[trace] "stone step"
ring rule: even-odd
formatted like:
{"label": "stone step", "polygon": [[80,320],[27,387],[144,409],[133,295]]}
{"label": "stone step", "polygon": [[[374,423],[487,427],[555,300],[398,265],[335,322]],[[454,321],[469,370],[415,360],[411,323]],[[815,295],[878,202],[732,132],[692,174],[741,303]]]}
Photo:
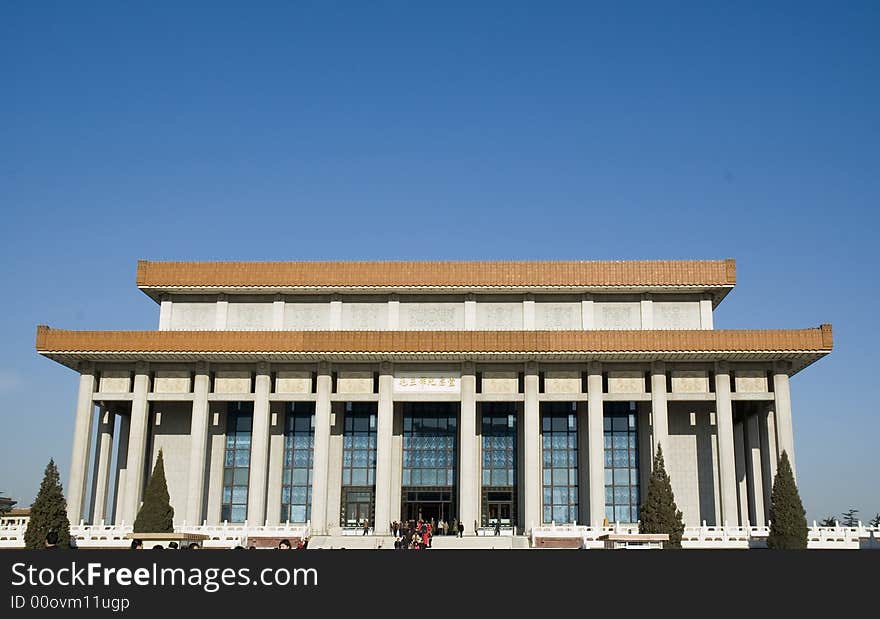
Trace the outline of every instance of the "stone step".
{"label": "stone step", "polygon": [[432,549],[439,549],[443,550],[452,549],[525,549],[529,548],[529,541],[527,537],[523,536],[466,536],[461,538],[450,536],[435,536],[432,541]]}
{"label": "stone step", "polygon": [[394,549],[394,536],[364,535],[327,535],[325,536],[312,536],[309,541],[308,549]]}

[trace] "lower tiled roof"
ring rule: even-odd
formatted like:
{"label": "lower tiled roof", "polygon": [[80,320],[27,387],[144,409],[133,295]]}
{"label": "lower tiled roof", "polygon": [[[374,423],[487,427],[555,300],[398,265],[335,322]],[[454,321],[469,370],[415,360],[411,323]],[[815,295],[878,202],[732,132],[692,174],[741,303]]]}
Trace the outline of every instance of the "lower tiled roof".
{"label": "lower tiled roof", "polygon": [[678,330],[490,331],[81,331],[59,330],[40,325],[37,330],[36,348],[39,353],[321,353],[531,353],[721,352],[830,352],[832,348],[832,327],[826,324],[818,328],[794,330]]}

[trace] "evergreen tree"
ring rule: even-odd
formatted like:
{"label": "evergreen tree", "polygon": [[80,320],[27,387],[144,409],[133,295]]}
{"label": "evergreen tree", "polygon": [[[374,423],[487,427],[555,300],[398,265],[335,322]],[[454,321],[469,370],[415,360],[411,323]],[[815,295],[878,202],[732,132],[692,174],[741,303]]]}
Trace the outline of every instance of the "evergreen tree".
{"label": "evergreen tree", "polygon": [[25,547],[29,549],[41,549],[45,547],[46,535],[53,530],[58,536],[58,547],[63,549],[69,547],[70,537],[70,524],[66,512],[67,508],[59,475],[54,460],[50,459],[45,471],[43,480],[38,493],[30,510],[30,516],[25,534]]}
{"label": "evergreen tree", "polygon": [[662,447],[658,446],[657,454],[654,459],[652,472],[650,477],[647,495],[640,511],[639,533],[669,534],[669,539],[665,547],[674,548],[680,548],[684,526],[681,511],[677,509],[669,477],[666,471],[662,451]]}
{"label": "evergreen tree", "polygon": [[880,513],[877,513],[874,517],[869,523],[870,526],[875,528],[880,527]]}
{"label": "evergreen tree", "polygon": [[806,549],[808,532],[804,509],[795,482],[787,453],[783,451],[779,462],[776,476],[774,480],[771,497],[770,516],[771,523],[768,541],[768,547],[774,549]]}
{"label": "evergreen tree", "polygon": [[837,527],[837,522],[836,518],[832,516],[828,516],[819,522],[819,526],[826,527]]}
{"label": "evergreen tree", "polygon": [[135,520],[133,529],[134,533],[168,533],[173,532],[173,520],[174,510],[170,503],[164,468],[164,460],[161,448],[158,454],[156,463],[145,491],[143,502]]}
{"label": "evergreen tree", "polygon": [[843,513],[841,521],[842,526],[847,527],[854,527],[858,526],[858,515],[859,510],[851,508],[848,511]]}

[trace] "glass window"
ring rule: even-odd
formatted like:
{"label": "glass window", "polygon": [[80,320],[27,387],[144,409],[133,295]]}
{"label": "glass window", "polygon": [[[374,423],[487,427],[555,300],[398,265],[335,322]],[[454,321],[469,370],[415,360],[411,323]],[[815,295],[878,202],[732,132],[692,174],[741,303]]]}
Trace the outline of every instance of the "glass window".
{"label": "glass window", "polygon": [[284,463],[281,510],[281,521],[304,523],[310,519],[310,507],[314,435],[314,402],[292,402],[288,404],[285,422],[284,437]]}
{"label": "glass window", "polygon": [[576,521],[578,517],[577,470],[577,417],[573,402],[544,402],[541,406],[542,410],[543,446],[543,514],[545,524],[554,521],[559,523]]}
{"label": "glass window", "polygon": [[606,514],[610,522],[633,523],[639,519],[639,493],[638,482],[639,478],[638,461],[637,419],[635,403],[623,402],[609,402],[604,405],[605,455]]}
{"label": "glass window", "polygon": [[403,452],[403,471],[404,485],[415,486],[453,486],[456,460],[457,418],[456,409],[443,403],[420,403],[416,405],[406,405],[404,411]]}
{"label": "glass window", "polygon": [[253,402],[229,402],[227,406],[226,427],[226,448],[224,458],[223,488],[221,508],[221,520],[232,522],[244,522],[246,518],[248,493],[250,449],[253,408]]}

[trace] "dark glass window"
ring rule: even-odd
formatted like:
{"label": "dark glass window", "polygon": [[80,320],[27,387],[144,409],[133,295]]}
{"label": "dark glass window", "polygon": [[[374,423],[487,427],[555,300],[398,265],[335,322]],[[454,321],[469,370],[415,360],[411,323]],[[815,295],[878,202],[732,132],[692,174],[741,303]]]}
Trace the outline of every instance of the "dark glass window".
{"label": "dark glass window", "polygon": [[377,404],[369,402],[349,402],[346,407],[344,422],[342,475],[342,526],[362,526],[364,519],[372,523],[375,480],[377,428]]}
{"label": "dark glass window", "polygon": [[575,522],[578,517],[578,477],[577,426],[576,404],[569,402],[543,402],[542,406],[543,520],[546,523],[554,522],[558,523]]}
{"label": "dark glass window", "polygon": [[282,482],[281,521],[304,523],[311,519],[312,480],[315,414],[313,402],[293,402],[288,404],[285,423],[284,440],[284,465]]}
{"label": "dark glass window", "polygon": [[420,403],[406,406],[403,419],[403,459],[402,486],[414,487],[455,486],[457,425],[457,416],[453,407],[440,403]]}
{"label": "dark glass window", "polygon": [[638,433],[636,407],[635,402],[607,402],[604,407],[604,439],[606,516],[610,522],[634,523],[638,521],[640,500],[639,489],[639,474]]}
{"label": "dark glass window", "polygon": [[223,490],[221,506],[221,520],[231,522],[244,522],[247,517],[249,471],[253,406],[253,402],[230,402],[227,407],[226,428],[226,441],[224,465]]}
{"label": "dark glass window", "polygon": [[514,402],[492,403],[482,403],[482,503],[482,526],[491,526],[497,522],[505,526],[513,525],[516,520],[517,488],[517,445],[516,406]]}

